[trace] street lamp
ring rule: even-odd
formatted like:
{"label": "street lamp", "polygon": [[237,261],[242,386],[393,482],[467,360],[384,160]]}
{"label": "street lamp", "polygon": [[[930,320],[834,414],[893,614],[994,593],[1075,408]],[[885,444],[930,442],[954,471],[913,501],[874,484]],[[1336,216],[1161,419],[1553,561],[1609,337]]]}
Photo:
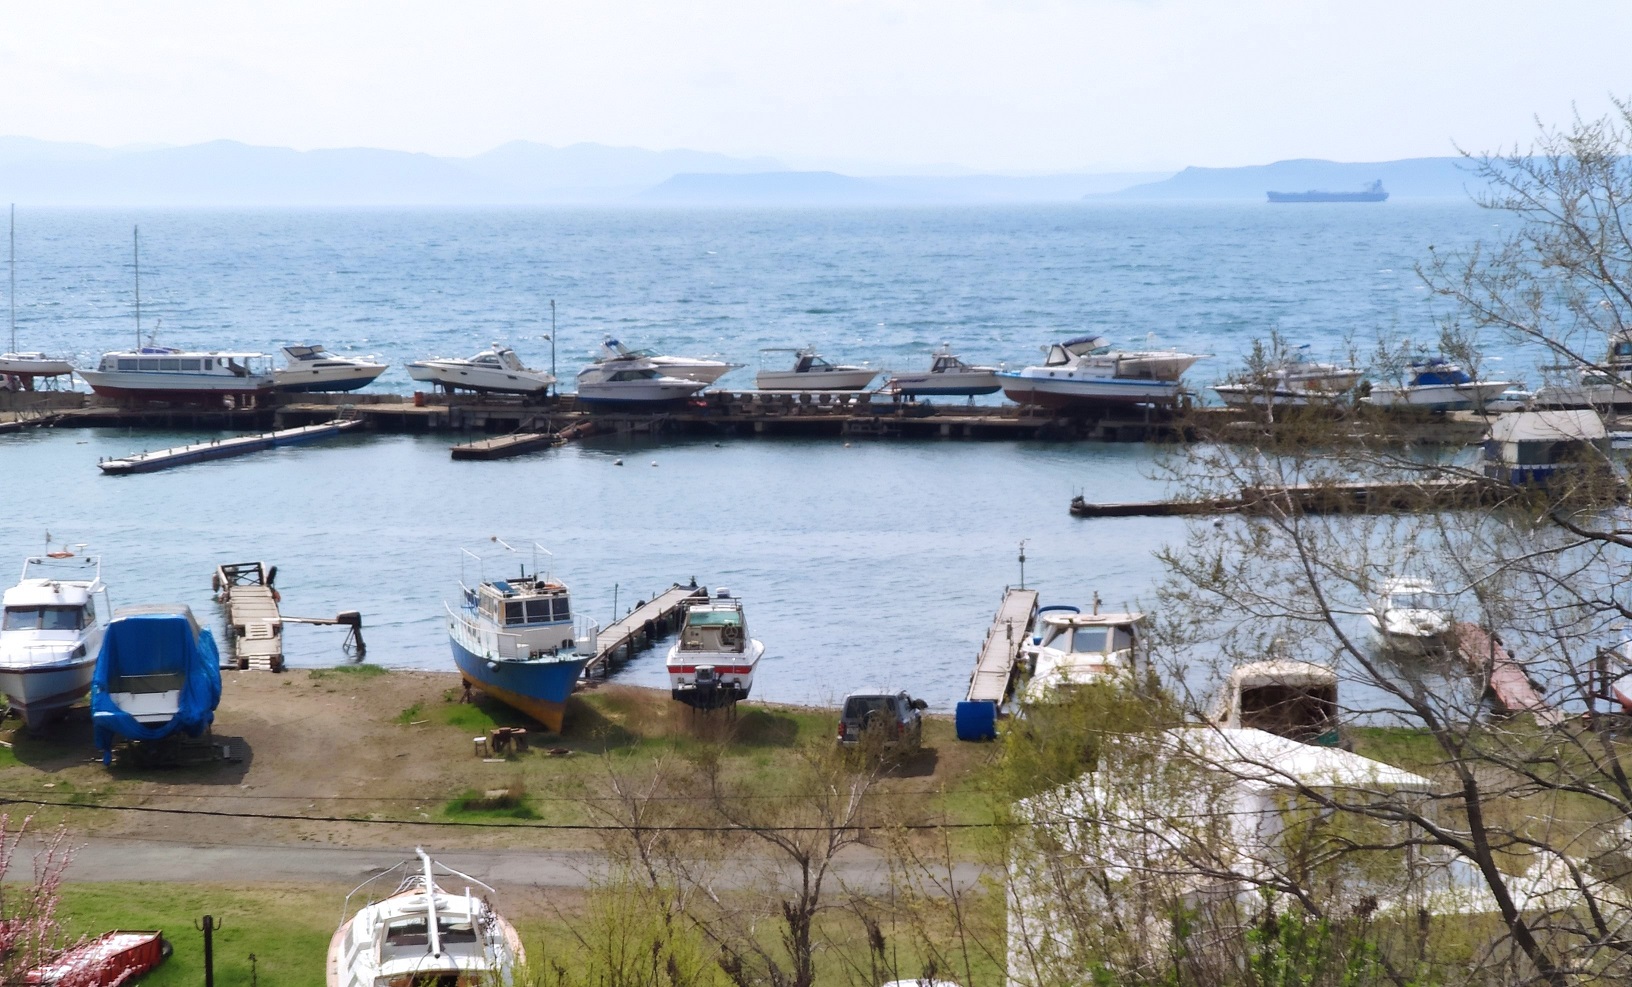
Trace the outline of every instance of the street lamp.
{"label": "street lamp", "polygon": [[551,342],[551,374],[557,397],[559,396],[559,382],[557,377],[555,340],[556,330],[556,306],[555,299],[550,299],[551,317],[551,332],[542,337]]}

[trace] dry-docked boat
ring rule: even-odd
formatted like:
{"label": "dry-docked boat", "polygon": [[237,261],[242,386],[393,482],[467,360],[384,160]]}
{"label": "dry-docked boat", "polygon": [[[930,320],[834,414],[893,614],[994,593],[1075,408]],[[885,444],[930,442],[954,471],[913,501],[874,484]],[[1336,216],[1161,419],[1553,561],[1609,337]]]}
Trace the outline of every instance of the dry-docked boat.
{"label": "dry-docked boat", "polygon": [[764,348],[761,353],[791,353],[795,355],[791,370],[760,370],[756,377],[756,385],[760,390],[825,391],[862,390],[878,375],[878,371],[858,366],[831,364],[811,347],[795,348]]}
{"label": "dry-docked boat", "polygon": [[969,365],[955,355],[948,344],[944,344],[933,352],[930,368],[924,372],[894,374],[884,385],[885,391],[908,396],[974,396],[994,393],[1001,389],[997,367]]}
{"label": "dry-docked boat", "polygon": [[1092,613],[1084,615],[1076,606],[1053,606],[1041,608],[1037,616],[1038,630],[1025,649],[1033,670],[1022,697],[1028,703],[1046,702],[1071,688],[1127,674],[1131,669],[1144,615],[1138,612],[1100,613],[1097,594]]}
{"label": "dry-docked boat", "polygon": [[1101,335],[1086,335],[1050,345],[1044,363],[1015,372],[998,372],[1005,396],[1018,403],[1068,411],[1083,407],[1136,404],[1170,404],[1176,402],[1182,393],[1181,375],[1203,356],[1172,351],[1113,351]]}
{"label": "dry-docked boat", "polygon": [[103,619],[111,615],[106,588],[101,580],[99,558],[62,551],[26,559],[19,582],[3,594],[3,614],[0,618],[0,691],[31,729],[42,725],[88,693],[104,630]]}
{"label": "dry-docked boat", "polygon": [[1297,741],[1324,746],[1336,746],[1340,740],[1338,722],[1338,677],[1331,668],[1284,657],[1244,663],[1232,670],[1221,691],[1209,719],[1223,729],[1258,729]]}
{"label": "dry-docked boat", "polygon": [[270,358],[267,354],[245,352],[193,351],[152,345],[147,345],[128,351],[109,352],[103,355],[96,370],[80,370],[79,374],[96,393],[108,398],[179,402],[213,401],[225,398],[243,400],[271,394],[275,385]]}
{"label": "dry-docked boat", "polygon": [[1632,405],[1632,330],[1623,330],[1610,336],[1606,355],[1599,364],[1575,368],[1576,383],[1543,387],[1536,392],[1534,402],[1537,406],[1573,408],[1580,407],[1607,408]]}
{"label": "dry-docked boat", "polygon": [[631,350],[617,339],[609,336],[603,340],[601,355],[595,362],[599,364],[607,364],[627,360],[645,360],[655,365],[659,373],[665,376],[699,381],[706,385],[713,383],[730,371],[740,368],[744,365],[709,359],[681,357],[660,354],[651,349]]}
{"label": "dry-docked boat", "polygon": [[764,644],[750,637],[744,617],[742,603],[725,588],[718,588],[713,598],[687,606],[677,642],[668,653],[667,666],[673,698],[695,708],[707,710],[731,705],[748,697],[759,662],[764,652]]}
{"label": "dry-docked boat", "polygon": [[1361,379],[1362,373],[1357,367],[1307,360],[1307,345],[1302,345],[1266,362],[1262,367],[1248,369],[1211,388],[1229,407],[1294,407],[1329,406],[1348,396]]}
{"label": "dry-docked boat", "polygon": [[9,268],[10,284],[9,296],[10,306],[10,350],[0,356],[0,381],[8,377],[17,378],[24,387],[32,387],[36,377],[54,377],[72,374],[74,368],[69,361],[52,357],[40,352],[24,352],[17,349],[15,254],[15,206],[11,207]]}
{"label": "dry-docked boat", "polygon": [[218,651],[211,631],[201,628],[187,606],[162,604],[120,608],[108,624],[102,638],[91,685],[92,720],[96,743],[108,763],[115,736],[138,741],[158,740],[179,732],[196,737],[210,727],[222,692]]}
{"label": "dry-docked boat", "polygon": [[[507,578],[483,578],[473,587],[461,580],[462,606],[447,606],[447,625],[453,657],[465,683],[528,715],[552,731],[561,731],[566,703],[587,663],[593,658],[598,639],[598,625],[589,621],[575,626],[568,588],[538,569],[538,553],[549,553],[535,544],[532,574],[523,565],[518,575]],[[465,549],[462,557],[481,566],[487,559]],[[506,552],[515,553],[509,546],[494,539]]]}
{"label": "dry-docked boat", "polygon": [[1483,410],[1487,404],[1515,385],[1513,381],[1482,381],[1474,378],[1458,365],[1439,355],[1420,359],[1410,364],[1408,381],[1402,385],[1379,384],[1374,386],[1363,400],[1377,407],[1414,407],[1432,411]]}
{"label": "dry-docked boat", "polygon": [[[401,873],[396,890],[378,901],[370,900],[341,924],[331,939],[326,966],[326,987],[508,987],[526,957],[515,927],[495,911],[487,896],[497,892],[483,882],[432,860],[423,849],[416,848],[417,860],[405,862],[367,880],[347,896],[344,912],[350,913],[352,897],[379,879]],[[458,879],[466,885],[460,894],[444,890],[437,882],[438,875]]]}
{"label": "dry-docked boat", "polygon": [[285,366],[274,371],[275,387],[281,391],[298,393],[317,392],[339,392],[355,390],[366,386],[377,378],[387,369],[387,365],[362,358],[336,356],[327,352],[323,346],[302,344],[282,347],[288,361]]}
{"label": "dry-docked boat", "polygon": [[450,390],[461,389],[483,392],[541,395],[557,381],[550,372],[525,367],[512,348],[495,341],[489,348],[468,358],[436,358],[407,364],[408,375],[416,381],[436,384]]}
{"label": "dry-docked boat", "polygon": [[655,362],[642,358],[621,358],[589,364],[579,372],[577,379],[576,402],[593,407],[646,407],[678,401],[691,397],[707,387],[707,382],[667,375]]}

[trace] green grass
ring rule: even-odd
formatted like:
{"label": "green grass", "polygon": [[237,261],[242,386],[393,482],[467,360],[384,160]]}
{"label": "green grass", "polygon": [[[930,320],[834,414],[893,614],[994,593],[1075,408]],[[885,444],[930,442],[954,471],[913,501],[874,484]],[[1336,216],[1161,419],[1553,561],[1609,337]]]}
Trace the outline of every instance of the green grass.
{"label": "green grass", "polygon": [[394,720],[398,725],[409,726],[424,720],[424,711],[422,703],[416,703],[399,712]]}
{"label": "green grass", "polygon": [[381,666],[363,663],[336,666],[324,669],[314,669],[309,672],[310,678],[314,680],[334,679],[339,680],[366,679],[389,674],[389,670]]}

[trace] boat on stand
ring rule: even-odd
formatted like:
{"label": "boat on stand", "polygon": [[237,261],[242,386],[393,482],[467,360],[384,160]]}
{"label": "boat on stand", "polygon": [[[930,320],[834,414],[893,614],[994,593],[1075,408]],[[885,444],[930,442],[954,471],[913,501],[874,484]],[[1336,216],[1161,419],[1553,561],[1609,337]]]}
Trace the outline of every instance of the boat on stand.
{"label": "boat on stand", "polygon": [[468,358],[435,358],[406,364],[411,380],[435,384],[449,391],[461,389],[484,393],[503,393],[542,397],[557,380],[552,373],[526,367],[512,348],[496,340],[488,348]]}
{"label": "boat on stand", "polygon": [[364,358],[335,356],[319,344],[285,345],[282,350],[287,359],[287,365],[274,371],[275,388],[288,393],[345,392],[359,389],[373,382],[387,369],[387,365]]}
{"label": "boat on stand", "polygon": [[673,699],[703,711],[733,706],[749,696],[758,665],[764,653],[764,645],[749,635],[741,601],[723,587],[717,589],[713,598],[687,605],[677,642],[669,651],[666,663]]}
{"label": "boat on stand", "polygon": [[615,337],[607,336],[603,341],[601,352],[595,363],[600,364],[612,364],[622,361],[650,361],[661,375],[700,382],[706,385],[714,383],[720,378],[733,370],[740,369],[743,365],[713,359],[682,357],[662,354],[652,349],[630,349]]}
{"label": "boat on stand", "polygon": [[1409,366],[1405,382],[1401,384],[1380,384],[1372,387],[1369,394],[1361,400],[1377,407],[1409,407],[1438,412],[1473,409],[1481,412],[1516,384],[1511,381],[1493,381],[1476,379],[1460,366],[1442,356],[1421,356]]}
{"label": "boat on stand", "polygon": [[995,393],[1003,386],[998,377],[999,367],[969,365],[962,360],[952,351],[950,344],[944,344],[933,352],[928,370],[916,373],[900,373],[892,375],[883,387],[886,392],[908,397],[933,396],[977,396]]}
{"label": "boat on stand", "polygon": [[1005,396],[1017,403],[1068,412],[1089,408],[1125,405],[1174,405],[1183,394],[1182,374],[1204,356],[1176,351],[1114,351],[1102,336],[1093,333],[1049,345],[1043,364],[1012,372],[998,372]]}
{"label": "boat on stand", "polygon": [[[506,577],[480,575],[472,586],[461,572],[461,603],[457,608],[447,604],[447,626],[453,658],[467,688],[477,689],[527,715],[553,732],[561,732],[566,703],[598,645],[599,625],[589,621],[575,622],[568,587],[539,568],[539,555],[549,558],[548,550],[532,545],[532,571],[522,562],[516,575]],[[462,549],[462,569],[473,563],[480,569],[498,560]],[[509,558],[521,554],[501,540],[493,540]]]}
{"label": "boat on stand", "polygon": [[1211,388],[1228,407],[1267,407],[1286,408],[1331,407],[1348,397],[1362,378],[1359,368],[1307,359],[1308,344],[1304,344],[1273,357],[1258,367],[1251,367]]}
{"label": "boat on stand", "polygon": [[[515,927],[494,909],[489,898],[498,893],[485,883],[433,860],[422,848],[415,848],[416,857],[371,878],[348,894],[342,914],[351,914],[351,898],[381,879],[401,875],[396,889],[378,901],[370,900],[341,924],[331,939],[326,962],[326,987],[507,987],[515,982],[517,968],[525,962],[524,949]],[[458,893],[444,889],[437,879],[457,879],[465,886]]]}
{"label": "boat on stand", "polygon": [[863,367],[830,363],[812,347],[794,348],[763,348],[761,354],[782,353],[794,353],[793,366],[787,370],[760,369],[756,377],[756,388],[765,391],[840,391],[865,389],[878,375],[878,371]]}
{"label": "boat on stand", "polygon": [[51,357],[41,352],[25,352],[17,349],[16,296],[15,205],[11,209],[9,267],[10,347],[8,351],[0,355],[0,382],[16,381],[14,386],[24,390],[34,390],[36,378],[54,378],[71,375],[75,369],[68,360]]}
{"label": "boat on stand", "polygon": [[30,730],[45,725],[88,694],[104,632],[103,620],[112,616],[106,588],[101,579],[100,558],[64,550],[26,558],[19,583],[4,592],[0,629],[0,691]]}
{"label": "boat on stand", "polygon": [[651,360],[631,358],[592,363],[584,367],[578,374],[575,399],[577,403],[593,409],[649,409],[691,398],[708,386],[706,382],[666,375],[660,366]]}

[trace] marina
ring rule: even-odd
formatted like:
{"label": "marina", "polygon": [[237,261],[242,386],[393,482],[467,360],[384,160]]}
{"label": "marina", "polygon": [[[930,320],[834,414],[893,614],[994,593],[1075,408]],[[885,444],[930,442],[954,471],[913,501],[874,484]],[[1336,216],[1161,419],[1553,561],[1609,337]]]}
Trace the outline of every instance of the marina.
{"label": "marina", "polygon": [[649,600],[641,601],[627,614],[599,632],[594,656],[585,669],[585,675],[605,677],[616,664],[629,660],[638,651],[649,646],[677,626],[675,618],[687,604],[709,598],[707,588],[694,585],[684,586],[677,583]]}
{"label": "marina", "polygon": [[154,472],[192,464],[241,456],[274,448],[306,444],[331,438],[364,425],[360,419],[334,419],[323,423],[280,429],[276,431],[189,444],[177,447],[101,460],[97,464],[104,474],[115,476]]}

